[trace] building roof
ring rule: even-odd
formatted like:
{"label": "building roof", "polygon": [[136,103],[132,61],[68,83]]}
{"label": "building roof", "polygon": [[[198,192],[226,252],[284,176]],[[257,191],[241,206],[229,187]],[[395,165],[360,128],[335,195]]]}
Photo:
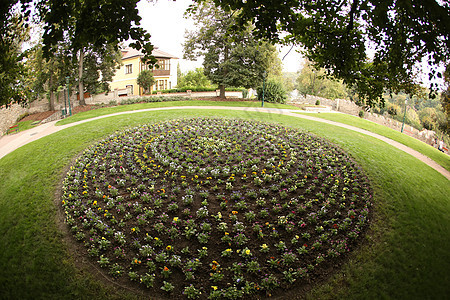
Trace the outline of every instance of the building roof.
{"label": "building roof", "polygon": [[[138,56],[142,57],[143,53],[140,51],[130,47],[125,47],[127,48],[122,49],[122,53],[123,57],[122,59],[126,59]],[[166,52],[162,51],[155,47],[156,48],[152,51],[152,55],[156,58],[179,59],[177,57]]]}

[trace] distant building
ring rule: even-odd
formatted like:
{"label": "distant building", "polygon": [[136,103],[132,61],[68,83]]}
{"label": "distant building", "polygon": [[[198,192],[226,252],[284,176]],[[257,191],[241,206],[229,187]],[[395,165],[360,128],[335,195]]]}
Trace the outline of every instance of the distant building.
{"label": "distant building", "polygon": [[[130,88],[133,95],[142,95],[143,91],[137,83],[138,76],[141,71],[147,69],[147,65],[143,63],[141,59],[144,55],[139,51],[128,47],[122,50],[122,61],[123,65],[116,72],[110,84],[111,91],[117,89],[124,90]],[[151,54],[158,60],[158,68],[154,67],[152,71],[155,79],[155,83],[152,88],[152,91],[158,90],[171,89],[177,85],[177,68],[178,58],[170,54],[155,48]]]}

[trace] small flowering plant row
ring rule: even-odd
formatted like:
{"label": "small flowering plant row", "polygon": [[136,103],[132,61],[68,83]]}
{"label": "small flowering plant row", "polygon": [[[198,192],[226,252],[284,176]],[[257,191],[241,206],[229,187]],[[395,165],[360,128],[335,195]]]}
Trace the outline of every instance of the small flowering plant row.
{"label": "small flowering plant row", "polygon": [[149,290],[153,295],[190,298],[226,298],[255,297],[279,292],[305,284],[341,261],[345,255],[354,248],[369,220],[372,197],[367,179],[351,158],[337,147],[316,136],[281,126],[252,121],[221,119],[195,118],[144,125],[115,134],[85,150],[70,169],[63,182],[62,204],[66,217],[66,221],[76,240],[83,244],[88,254],[117,281],[133,281]]}

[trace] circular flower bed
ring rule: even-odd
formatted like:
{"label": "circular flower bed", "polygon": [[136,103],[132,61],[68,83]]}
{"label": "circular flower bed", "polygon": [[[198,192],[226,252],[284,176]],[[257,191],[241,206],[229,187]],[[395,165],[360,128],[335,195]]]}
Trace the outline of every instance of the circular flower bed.
{"label": "circular flower bed", "polygon": [[63,183],[62,205],[66,215],[66,221],[77,240],[83,243],[89,255],[116,280],[122,283],[132,281],[150,291],[154,295],[191,298],[228,298],[249,297],[280,292],[323,275],[356,245],[358,237],[367,224],[372,196],[366,178],[349,156],[325,140],[293,129],[254,121],[197,118],[146,125],[115,134],[86,150],[70,169]]}

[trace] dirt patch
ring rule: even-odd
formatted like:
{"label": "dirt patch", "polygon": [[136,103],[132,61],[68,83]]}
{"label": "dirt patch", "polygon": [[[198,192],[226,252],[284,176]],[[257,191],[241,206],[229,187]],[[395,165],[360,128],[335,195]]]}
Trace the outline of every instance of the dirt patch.
{"label": "dirt patch", "polygon": [[49,117],[55,113],[57,112],[55,111],[47,111],[43,112],[30,115],[27,116],[22,119],[21,122],[24,121],[41,121]]}
{"label": "dirt patch", "polygon": [[84,105],[82,106],[78,106],[73,108],[72,110],[72,114],[74,114],[91,110],[99,108],[103,107],[102,106],[88,105]]}
{"label": "dirt patch", "polygon": [[[46,119],[55,113],[59,112],[57,111],[44,111],[46,112],[42,112],[29,115],[23,118],[20,122],[25,121],[41,121]],[[76,114],[81,112],[88,111],[94,109],[100,108],[100,106],[90,105],[86,105],[82,106],[78,106],[73,108],[72,110],[72,114]]]}

